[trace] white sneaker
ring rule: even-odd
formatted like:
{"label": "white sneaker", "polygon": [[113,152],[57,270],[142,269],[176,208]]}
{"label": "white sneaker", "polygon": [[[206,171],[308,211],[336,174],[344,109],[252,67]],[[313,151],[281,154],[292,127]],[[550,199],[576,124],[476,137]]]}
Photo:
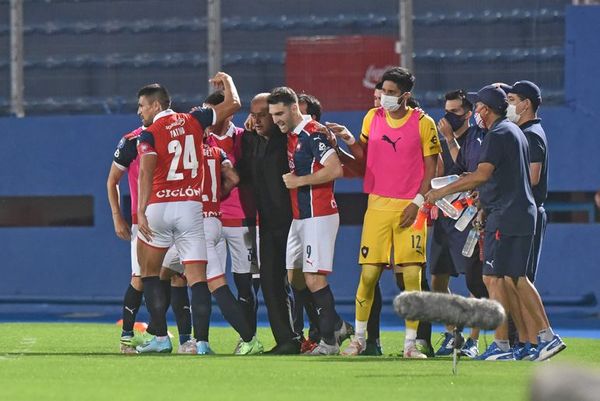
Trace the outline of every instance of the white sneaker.
{"label": "white sneaker", "polygon": [[177,353],[180,354],[196,354],[197,352],[196,340],[195,339],[191,339],[180,345],[179,346]]}
{"label": "white sneaker", "polygon": [[404,349],[403,357],[405,358],[416,359],[427,359],[427,356],[419,350],[418,349],[415,344],[413,344]]}
{"label": "white sneaker", "polygon": [[338,344],[337,343],[333,345],[326,344],[323,340],[321,340],[318,346],[309,354],[307,355],[337,355],[340,353],[340,349]]}
{"label": "white sneaker", "polygon": [[349,344],[344,350],[341,354],[345,356],[356,356],[360,354],[365,351],[366,347],[366,342],[365,338],[354,336]]}

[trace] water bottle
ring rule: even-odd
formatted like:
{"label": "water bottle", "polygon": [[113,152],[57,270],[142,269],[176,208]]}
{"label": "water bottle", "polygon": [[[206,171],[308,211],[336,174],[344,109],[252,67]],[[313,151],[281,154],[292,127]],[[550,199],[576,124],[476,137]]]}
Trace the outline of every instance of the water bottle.
{"label": "water bottle", "polygon": [[448,175],[450,176],[437,177],[432,179],[431,181],[431,185],[432,189],[438,189],[448,185],[453,182],[457,180],[458,180],[459,176],[457,175]]}
{"label": "water bottle", "polygon": [[465,229],[477,214],[477,208],[473,204],[472,198],[467,197],[466,200],[468,206],[465,211],[455,224],[455,228],[459,231],[464,231]]}
{"label": "water bottle", "polygon": [[476,207],[471,205],[467,207],[465,211],[462,215],[457,221],[455,225],[455,228],[459,231],[464,231],[465,229],[476,215],[477,213],[477,209]]}
{"label": "water bottle", "polygon": [[441,210],[449,217],[455,220],[456,220],[460,217],[460,213],[446,198],[442,198],[435,202],[435,205]]}
{"label": "water bottle", "polygon": [[471,257],[478,242],[480,234],[479,230],[477,228],[473,227],[470,231],[467,238],[465,242],[465,244],[462,250],[462,255],[466,257]]}
{"label": "water bottle", "polygon": [[422,207],[419,210],[415,221],[413,225],[415,229],[419,230],[423,229],[425,223],[432,207],[433,206],[429,203],[424,203]]}

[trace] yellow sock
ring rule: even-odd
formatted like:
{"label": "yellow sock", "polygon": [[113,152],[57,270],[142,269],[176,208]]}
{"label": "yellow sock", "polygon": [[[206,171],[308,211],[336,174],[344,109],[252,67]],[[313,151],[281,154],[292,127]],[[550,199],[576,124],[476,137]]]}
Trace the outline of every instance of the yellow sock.
{"label": "yellow sock", "polygon": [[380,277],[382,268],[375,265],[362,265],[362,269],[359,283],[356,295],[356,321],[367,322],[369,318],[374,298],[374,293],[376,285]]}
{"label": "yellow sock", "polygon": [[[419,265],[413,265],[409,266],[406,266],[402,269],[405,291],[421,291],[421,279],[422,267]],[[409,333],[416,338],[416,332],[418,328],[419,321],[406,320],[405,322],[407,333],[407,338]]]}

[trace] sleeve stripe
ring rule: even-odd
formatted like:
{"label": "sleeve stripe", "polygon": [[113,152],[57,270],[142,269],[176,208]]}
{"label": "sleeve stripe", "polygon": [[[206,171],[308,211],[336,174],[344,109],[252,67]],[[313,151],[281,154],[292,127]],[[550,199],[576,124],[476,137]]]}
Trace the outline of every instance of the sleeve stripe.
{"label": "sleeve stripe", "polygon": [[329,158],[334,152],[335,154],[335,149],[331,148],[321,157],[319,163],[323,165],[327,158]]}
{"label": "sleeve stripe", "polygon": [[123,171],[127,171],[128,169],[128,168],[120,164],[115,161],[113,161],[113,163],[119,170]]}

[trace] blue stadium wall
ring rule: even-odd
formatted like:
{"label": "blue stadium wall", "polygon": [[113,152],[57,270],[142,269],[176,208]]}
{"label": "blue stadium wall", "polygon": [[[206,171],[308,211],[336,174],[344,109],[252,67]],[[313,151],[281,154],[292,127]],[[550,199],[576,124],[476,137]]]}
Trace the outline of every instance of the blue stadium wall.
{"label": "blue stadium wall", "polygon": [[[121,297],[129,275],[129,246],[114,235],[106,193],[106,178],[114,148],[121,135],[140,123],[135,115],[104,116],[0,118],[0,133],[4,141],[0,167],[0,196],[35,196],[88,195],[93,197],[94,223],[90,227],[18,228],[0,228],[0,241],[4,268],[0,285],[0,299],[56,298],[99,299]],[[599,162],[596,153],[600,146],[600,138],[594,128],[599,116],[597,101],[600,84],[595,78],[600,64],[600,53],[588,51],[595,48],[600,32],[600,7],[569,7],[567,13],[565,90],[567,103],[564,107],[543,107],[541,113],[550,143],[550,191],[595,191],[600,187]],[[554,224],[550,223],[542,256],[538,286],[542,294],[564,297],[593,293],[600,297],[597,275],[600,249],[597,245],[600,234],[600,224]],[[333,287],[338,298],[353,299],[358,276],[356,261],[361,226],[342,226],[338,236]],[[343,122],[358,133],[363,113],[325,113],[324,120]],[[343,180],[336,188],[342,192],[360,192],[360,182]],[[390,276],[383,288],[386,297],[396,293]],[[441,117],[441,110],[429,110],[435,118]]]}

